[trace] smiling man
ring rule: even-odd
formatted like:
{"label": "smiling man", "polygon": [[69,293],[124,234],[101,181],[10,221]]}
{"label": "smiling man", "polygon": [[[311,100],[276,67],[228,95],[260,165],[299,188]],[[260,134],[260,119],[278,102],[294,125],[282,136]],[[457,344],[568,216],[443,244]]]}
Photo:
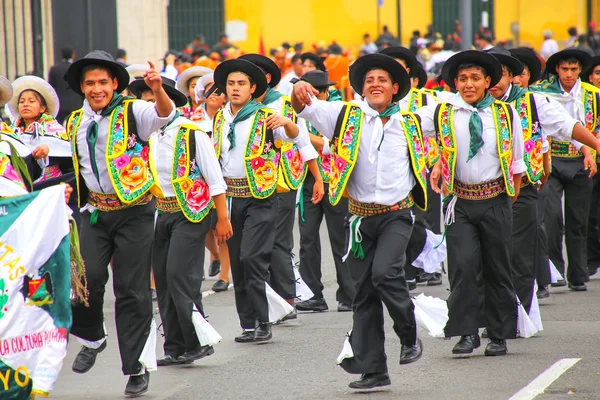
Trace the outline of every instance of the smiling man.
{"label": "smiling man", "polygon": [[391,384],[386,364],[383,303],[394,321],[394,329],[401,341],[400,364],[408,364],[416,361],[422,356],[422,344],[417,335],[413,304],[409,295],[404,271],[405,251],[411,234],[414,217],[411,209],[415,204],[422,209],[426,209],[426,170],[419,121],[413,114],[400,112],[397,102],[407,94],[411,87],[409,75],[403,67],[392,58],[382,54],[371,54],[359,58],[350,68],[350,82],[356,92],[366,99],[354,103],[330,102],[314,98],[320,93],[306,81],[299,81],[294,86],[292,102],[299,116],[308,120],[316,130],[331,140],[332,159],[329,187],[330,203],[335,206],[347,191],[349,198],[349,226],[350,243],[346,258],[351,277],[356,283],[356,292],[353,303],[353,326],[349,339],[354,356],[342,360],[340,364],[348,373],[362,374],[360,379],[348,385],[355,389],[368,389]]}
{"label": "smiling man", "polygon": [[84,345],[72,364],[74,372],[85,373],[93,367],[98,353],[102,352],[107,346],[103,311],[105,287],[109,277],[108,266],[112,259],[112,272],[116,299],[115,314],[123,373],[130,376],[125,391],[125,395],[136,396],[148,391],[149,370],[157,367],[141,355],[153,327],[150,281],[150,271],[154,213],[150,191],[156,182],[148,165],[150,135],[170,121],[175,116],[175,108],[162,86],[162,79],[152,66],[144,75],[145,82],[155,95],[156,103],[135,100],[119,95],[129,84],[129,73],[105,51],[95,50],[72,64],[67,73],[67,81],[74,91],[85,97],[82,109],[73,112],[68,120],[67,131],[72,141],[73,157],[79,197],[79,205],[82,209],[81,253],[86,266],[86,278],[89,291],[89,307],[79,303],[73,304],[73,325],[71,332]]}

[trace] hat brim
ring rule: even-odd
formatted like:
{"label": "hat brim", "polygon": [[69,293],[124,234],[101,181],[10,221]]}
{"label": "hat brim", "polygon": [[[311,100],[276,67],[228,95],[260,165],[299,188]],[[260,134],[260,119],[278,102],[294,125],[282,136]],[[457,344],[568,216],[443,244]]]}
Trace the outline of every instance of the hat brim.
{"label": "hat brim", "polygon": [[526,48],[518,48],[514,49],[509,50],[513,56],[521,61],[528,68],[530,75],[530,79],[529,84],[533,83],[540,79],[542,68],[541,62],[534,51],[530,50]]}
{"label": "hat brim", "polygon": [[3,106],[8,103],[11,99],[13,95],[13,88],[9,80],[3,76],[0,76],[0,107]]}
{"label": "hat brim", "polygon": [[136,78],[143,77],[145,73],[149,70],[149,66],[148,65],[140,64],[133,64],[126,67],[126,69],[130,76],[130,82],[133,82]]}
{"label": "hat brim", "polygon": [[67,82],[72,90],[79,95],[84,96],[84,94],[81,90],[81,82],[83,70],[86,67],[92,65],[99,65],[110,69],[113,73],[118,82],[116,92],[120,93],[126,89],[129,84],[130,76],[124,66],[116,62],[103,59],[89,58],[83,58],[72,63],[67,72],[66,77]]}
{"label": "hat brim", "polygon": [[7,107],[11,115],[16,118],[19,116],[18,107],[18,101],[21,93],[26,90],[34,90],[40,94],[45,100],[47,107],[47,113],[51,115],[55,118],[58,114],[60,106],[60,102],[57,94],[51,85],[46,81],[36,76],[26,75],[17,79],[12,83],[12,87],[14,95],[12,99],[7,103]]}
{"label": "hat brim", "polygon": [[262,69],[267,73],[271,75],[271,82],[269,83],[269,87],[273,88],[277,86],[281,79],[281,72],[279,68],[275,62],[269,58],[265,56],[258,54],[247,54],[238,58],[249,61],[258,66]]}
{"label": "hat brim", "polygon": [[600,65],[600,56],[595,56],[591,58],[587,68],[581,73],[581,80],[587,83],[590,83],[589,79],[589,75],[593,72],[594,68]]}
{"label": "hat brim", "polygon": [[326,66],[325,65],[322,59],[317,55],[313,53],[304,53],[301,55],[301,59],[303,63],[307,60],[311,60],[315,65],[317,69],[323,71],[323,72],[327,72]]}
{"label": "hat brim", "polygon": [[249,76],[256,85],[256,89],[252,96],[253,98],[257,98],[263,95],[268,88],[265,73],[258,67],[249,61],[237,58],[237,59],[228,60],[220,63],[214,73],[214,80],[216,85],[223,93],[227,93],[226,89],[228,76],[234,72],[241,72]]}
{"label": "hat brim", "polygon": [[502,77],[502,67],[498,59],[491,54],[475,50],[467,50],[458,53],[449,58],[444,64],[442,71],[442,76],[444,80],[450,87],[454,87],[454,81],[457,76],[459,66],[465,64],[473,64],[478,65],[484,68],[491,79],[490,88],[494,87],[499,82]]}
{"label": "hat brim", "polygon": [[190,79],[197,77],[201,77],[210,73],[213,73],[214,71],[208,67],[192,66],[179,75],[176,82],[176,88],[183,93],[187,95],[188,91],[188,83]]}
{"label": "hat brim", "polygon": [[[165,91],[170,99],[174,102],[176,107],[180,107],[185,106],[188,100],[186,96],[174,87],[168,85],[163,83],[162,86]],[[137,78],[129,85],[129,89],[137,98],[141,98],[141,93],[144,91],[151,90],[149,86],[145,83],[144,79]]]}
{"label": "hat brim", "polygon": [[572,58],[577,59],[581,63],[582,67],[582,72],[588,68],[592,58],[592,56],[585,52],[581,50],[573,48],[569,48],[558,52],[552,55],[546,62],[546,71],[551,74],[557,75],[556,68],[560,60]]}
{"label": "hat brim", "polygon": [[394,59],[384,54],[376,53],[363,56],[358,59],[351,65],[349,70],[350,74],[350,83],[355,92],[362,96],[365,76],[369,70],[376,68],[382,69],[388,72],[399,85],[398,93],[393,96],[392,100],[396,102],[404,98],[411,88],[410,78],[405,68]]}
{"label": "hat brim", "polygon": [[418,66],[416,57],[411,50],[401,46],[392,46],[381,50],[379,53],[384,54],[393,58],[396,59],[396,58],[404,60],[406,64],[406,66],[410,71],[410,76],[412,77],[416,76]]}
{"label": "hat brim", "polygon": [[523,71],[524,67],[522,62],[516,58],[512,56],[501,54],[489,53],[498,59],[498,61],[509,69],[513,76],[519,76]]}

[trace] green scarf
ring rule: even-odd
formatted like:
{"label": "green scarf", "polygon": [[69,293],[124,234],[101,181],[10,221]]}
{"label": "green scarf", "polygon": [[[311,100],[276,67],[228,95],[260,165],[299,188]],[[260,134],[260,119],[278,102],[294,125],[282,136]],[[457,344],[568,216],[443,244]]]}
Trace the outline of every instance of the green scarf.
{"label": "green scarf", "polygon": [[525,95],[527,91],[527,90],[517,85],[513,84],[509,93],[508,98],[506,101],[507,103],[511,103]]}
{"label": "green scarf", "polygon": [[342,97],[340,92],[337,88],[333,87],[329,89],[329,95],[327,100],[328,102],[337,101],[342,101]]}
{"label": "green scarf", "polygon": [[230,150],[234,149],[236,145],[235,127],[238,122],[241,122],[246,120],[252,116],[258,111],[264,107],[263,103],[260,103],[253,99],[241,108],[235,116],[233,121],[230,123],[229,130],[227,137],[230,143]]}
{"label": "green scarf", "polygon": [[471,105],[478,110],[473,112],[472,113],[469,120],[470,144],[469,153],[467,161],[468,162],[472,159],[483,146],[484,144],[482,137],[483,128],[481,119],[477,111],[483,110],[493,104],[495,100],[489,93],[487,93],[482,100]]}
{"label": "green scarf", "polygon": [[530,90],[536,92],[552,94],[560,94],[564,93],[559,84],[559,80],[555,75],[551,75],[549,79],[540,82],[531,86],[530,85]]}
{"label": "green scarf", "polygon": [[281,93],[271,88],[269,88],[265,96],[262,101],[262,104],[266,105],[270,104],[274,102],[283,96]]}
{"label": "green scarf", "polygon": [[[100,186],[100,181],[98,169],[96,161],[96,156],[95,151],[98,135],[98,123],[93,119],[88,127],[86,136],[91,164],[92,171],[97,180]],[[110,115],[114,109],[122,103],[126,98],[118,93],[114,93],[112,98],[109,104],[102,110],[101,115],[102,117],[106,117]]]}
{"label": "green scarf", "polygon": [[[387,106],[385,110],[381,113],[380,113],[378,117],[381,118],[390,117],[395,114],[399,113],[400,110],[398,104],[399,103],[393,102],[391,104]],[[380,143],[378,147],[378,151],[379,151],[385,135],[385,133],[383,133]]]}

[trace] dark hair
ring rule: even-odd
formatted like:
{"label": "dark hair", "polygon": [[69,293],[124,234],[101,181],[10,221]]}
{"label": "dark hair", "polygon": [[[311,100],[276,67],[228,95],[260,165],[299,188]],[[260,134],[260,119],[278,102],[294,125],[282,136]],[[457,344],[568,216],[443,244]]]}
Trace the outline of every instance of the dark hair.
{"label": "dark hair", "polygon": [[421,35],[421,34],[419,30],[416,30],[412,32],[412,35],[415,37],[420,37]]}
{"label": "dark hair", "polygon": [[116,57],[115,58],[117,59],[126,57],[126,51],[123,49],[117,49],[116,53]]}
{"label": "dark hair", "polygon": [[302,59],[301,54],[297,53],[295,53],[291,60],[292,65],[293,64],[299,60],[301,60]]}
{"label": "dark hair", "polygon": [[63,47],[61,51],[61,55],[63,59],[70,59],[73,55],[73,49],[70,47]]}
{"label": "dark hair", "polygon": [[586,44],[588,40],[587,35],[583,34],[581,35],[579,35],[578,40],[580,42],[580,46],[582,44]]}
{"label": "dark hair", "polygon": [[37,91],[33,89],[25,89],[18,95],[17,104],[19,103],[21,98],[24,93],[29,92],[33,93],[35,98],[40,102],[41,106],[45,107],[47,113],[48,109],[47,103],[44,97]]}
{"label": "dark hair", "polygon": [[504,64],[501,65],[503,70],[506,69],[507,73],[508,71],[509,76],[514,77],[514,75],[512,71],[509,66],[508,66]]}
{"label": "dark hair", "polygon": [[388,32],[388,27],[389,26],[385,25],[383,27],[383,32]]}
{"label": "dark hair", "polygon": [[219,41],[223,39],[223,38],[227,38],[228,37],[225,33],[221,33],[219,36]]}
{"label": "dark hair", "polygon": [[484,78],[488,76],[489,75],[486,70],[485,68],[480,65],[472,63],[465,63],[459,65],[456,70],[456,73],[457,77],[460,72],[461,71],[467,69],[474,68],[482,72],[484,76]]}
{"label": "dark hair", "polygon": [[370,34],[369,33],[365,33],[363,36],[363,39],[366,38],[370,37]]}
{"label": "dark hair", "polygon": [[574,57],[570,57],[566,58],[562,58],[558,60],[556,65],[559,67],[563,64],[577,64],[581,67],[583,67],[579,59],[578,59]]}
{"label": "dark hair", "polygon": [[366,75],[371,71],[376,70],[381,70],[385,71],[388,75],[391,81],[392,81],[392,85],[396,83],[398,83],[394,78],[391,73],[383,68],[378,66],[374,66],[367,70],[363,78],[363,86],[366,79]]}
{"label": "dark hair", "polygon": [[102,70],[106,71],[111,79],[115,79],[116,75],[113,69],[105,65],[99,64],[91,64],[82,68],[80,79],[80,83],[84,81],[85,74],[90,71],[97,70]]}
{"label": "dark hair", "polygon": [[568,30],[568,34],[571,36],[575,36],[577,35],[577,31],[576,27],[570,27]]}

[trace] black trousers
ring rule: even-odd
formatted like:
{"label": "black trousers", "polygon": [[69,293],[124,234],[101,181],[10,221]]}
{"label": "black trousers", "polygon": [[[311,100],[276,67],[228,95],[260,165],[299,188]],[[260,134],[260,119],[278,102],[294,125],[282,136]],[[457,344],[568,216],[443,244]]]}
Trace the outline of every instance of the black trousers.
{"label": "black trousers", "polygon": [[343,225],[348,211],[348,200],[344,197],[336,206],[332,206],[329,200],[327,183],[325,187],[325,195],[320,203],[314,205],[311,200],[315,180],[312,174],[307,174],[302,190],[303,212],[299,210],[300,250],[300,274],[313,293],[315,299],[323,299],[323,285],[321,281],[322,276],[321,269],[321,243],[319,230],[324,216],[326,221],[329,239],[336,271],[338,287],[336,294],[336,300],[341,303],[351,304],[355,292],[354,283],[350,275],[347,264],[342,261],[346,248],[346,230]]}
{"label": "black trousers", "polygon": [[356,293],[353,304],[353,327],[349,340],[354,354],[352,358],[344,359],[341,365],[347,372],[356,374],[369,373],[387,373],[384,326],[383,303],[385,305],[394,323],[393,328],[403,344],[412,346],[416,341],[416,325],[413,304],[408,291],[404,274],[405,250],[412,231],[413,218],[410,210],[404,209],[361,219],[360,229],[365,259],[354,258],[352,252],[347,259],[350,274],[356,283]]}
{"label": "black trousers", "polygon": [[413,266],[413,262],[417,259],[425,247],[427,236],[426,229],[428,228],[428,224],[426,220],[426,212],[419,210],[415,207],[413,211],[415,215],[415,220],[410,238],[406,250],[405,272],[407,281],[415,280],[418,275],[422,272],[422,270]]}
{"label": "black trousers", "polygon": [[[539,239],[537,217],[538,195],[537,188],[530,184],[521,188],[519,195],[513,206],[512,267],[513,286],[518,297],[526,312],[529,313],[534,289],[534,284],[537,267],[538,253],[537,248]],[[525,175],[522,179],[528,179]]]}
{"label": "black trousers", "polygon": [[[590,266],[600,265],[600,174],[596,174],[592,179],[593,185],[588,221],[587,252],[587,264]],[[600,168],[600,164],[596,165]]]}
{"label": "black trousers", "polygon": [[182,212],[169,213],[164,212],[159,214],[156,223],[152,256],[152,263],[160,313],[165,339],[163,347],[165,354],[175,358],[188,351],[194,350],[198,347],[199,343],[192,320],[192,314],[194,306],[203,314],[201,287],[204,269],[205,238],[212,224],[214,212],[209,213],[200,223],[193,223],[186,219]]}
{"label": "black trousers", "polygon": [[[505,193],[490,199],[473,201],[457,199],[454,209],[454,222],[447,227],[448,276],[451,288],[451,292],[448,299],[449,319],[445,328],[446,337],[476,334],[481,325],[487,326],[489,338],[502,339],[515,338],[517,325],[517,304],[511,276],[511,253],[513,232],[511,198]],[[482,279],[484,297],[484,320],[482,320],[478,280],[480,274]]]}
{"label": "black trousers", "polygon": [[234,235],[228,240],[228,244],[234,288],[237,312],[240,319],[240,324],[243,329],[254,329],[257,321],[261,323],[269,322],[268,304],[266,294],[266,283],[269,279],[269,270],[275,237],[277,214],[277,197],[273,195],[266,199],[244,198],[231,197],[231,206],[230,217]]}
{"label": "black trousers", "polygon": [[549,266],[548,245],[545,218],[546,199],[549,189],[545,185],[538,193],[537,219],[538,231],[537,253],[536,264],[536,278],[538,286],[546,286],[551,283],[551,279]]}
{"label": "black trousers", "polygon": [[295,213],[296,191],[292,191],[285,193],[277,193],[277,212],[276,231],[270,267],[271,281],[272,288],[283,298],[287,300],[291,300],[295,298],[296,294],[294,270],[292,250],[293,248],[293,232]]}
{"label": "black trousers", "polygon": [[[570,283],[581,284],[589,280],[587,265],[587,241],[588,221],[592,190],[592,180],[588,178],[589,172],[583,169],[583,158],[565,158],[553,157],[552,164],[552,171],[547,184],[546,207],[545,220],[548,238],[548,250],[550,258],[560,273],[564,276],[565,270],[565,263],[563,255],[563,227],[565,236],[568,261],[568,268],[566,278]],[[565,197],[564,208],[564,221],[562,205],[563,192]]]}
{"label": "black trousers", "polygon": [[123,373],[129,375],[138,373],[141,367],[139,359],[150,332],[152,317],[152,304],[150,288],[151,255],[153,238],[154,208],[153,202],[145,205],[135,206],[124,210],[108,212],[100,212],[96,225],[90,225],[90,212],[82,212],[82,224],[80,234],[81,253],[86,266],[86,275],[89,294],[89,307],[77,303],[73,305],[73,323],[71,334],[90,341],[97,341],[105,337],[103,325],[104,319],[103,313],[105,286],[109,277],[108,266],[112,259],[113,288],[116,297],[115,310],[117,333]]}
{"label": "black trousers", "polygon": [[[426,224],[427,229],[431,230],[434,234],[441,234],[442,230],[441,221],[441,195],[434,192],[429,182],[427,185],[427,197],[428,205],[427,209],[424,213],[423,217]],[[429,180],[430,174],[428,172],[427,177],[427,183]]]}

